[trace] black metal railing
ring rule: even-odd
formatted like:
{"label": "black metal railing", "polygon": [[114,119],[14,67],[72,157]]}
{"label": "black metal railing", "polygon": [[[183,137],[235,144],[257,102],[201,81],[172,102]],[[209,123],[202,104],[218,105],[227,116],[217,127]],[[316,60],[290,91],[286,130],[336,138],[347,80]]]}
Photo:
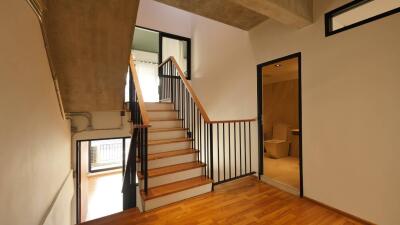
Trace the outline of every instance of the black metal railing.
{"label": "black metal railing", "polygon": [[[132,133],[132,137],[129,149],[125,171],[122,190],[123,194],[123,209],[126,209],[136,207],[136,182],[137,172],[143,176],[144,186],[144,191],[147,195],[148,187],[148,168],[147,164],[148,136],[148,130],[149,124],[146,111],[144,108],[144,104],[136,72],[132,61],[131,59],[129,70],[129,92],[130,94],[129,109],[131,113]],[[137,171],[137,162],[140,162],[140,171]]]}
{"label": "black metal railing", "polygon": [[187,137],[192,139],[192,148],[198,151],[197,159],[199,163],[205,164],[203,174],[214,181],[214,185],[256,173],[252,169],[251,155],[252,145],[251,135],[252,123],[256,120],[254,119],[223,121],[211,121],[194,92],[191,86],[173,57],[170,57],[159,66],[159,91],[160,101],[168,101],[174,104],[174,110],[178,111],[178,116],[181,121],[183,127],[187,129]]}

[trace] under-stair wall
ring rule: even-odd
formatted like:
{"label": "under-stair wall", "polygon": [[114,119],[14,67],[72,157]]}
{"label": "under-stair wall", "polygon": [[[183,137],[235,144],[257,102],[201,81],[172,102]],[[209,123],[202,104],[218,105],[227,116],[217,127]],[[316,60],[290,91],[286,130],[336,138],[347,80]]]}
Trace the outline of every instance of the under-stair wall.
{"label": "under-stair wall", "polygon": [[[0,141],[0,180],[1,185],[0,198],[2,202],[0,206],[0,225],[16,225],[41,224],[47,215],[58,193],[71,169],[70,134],[69,122],[63,119],[61,115],[43,40],[40,25],[37,17],[32,9],[26,1],[5,0],[0,2],[0,25],[2,29],[0,37]],[[73,223],[71,216],[71,202],[68,198],[61,201],[62,207],[52,213],[57,214],[61,213],[67,216],[53,218],[54,225],[69,225]],[[73,190],[72,183],[68,183],[67,189]]]}

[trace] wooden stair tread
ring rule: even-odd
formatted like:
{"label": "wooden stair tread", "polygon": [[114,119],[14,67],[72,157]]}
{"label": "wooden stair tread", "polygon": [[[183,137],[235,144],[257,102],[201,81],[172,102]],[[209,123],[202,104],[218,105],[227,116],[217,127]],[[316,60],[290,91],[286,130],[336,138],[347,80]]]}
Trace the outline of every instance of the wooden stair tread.
{"label": "wooden stair tread", "polygon": [[147,131],[150,133],[162,132],[175,131],[183,131],[188,130],[188,128],[176,127],[174,128],[151,128]]}
{"label": "wooden stair tread", "polygon": [[198,150],[190,149],[185,149],[181,150],[177,150],[164,152],[149,154],[148,156],[148,160],[154,160],[171,157],[183,155],[189,154],[193,154],[198,152]]}
{"label": "wooden stair tread", "polygon": [[147,112],[177,112],[177,110],[171,109],[149,109],[151,110],[147,110]]}
{"label": "wooden stair tread", "polygon": [[185,137],[181,137],[183,138],[175,138],[167,139],[153,140],[149,140],[148,143],[149,146],[154,145],[168,144],[172,143],[183,142],[188,142],[193,140]]}
{"label": "wooden stair tread", "polygon": [[[200,167],[204,167],[205,165],[204,163],[200,163],[196,161],[197,162],[193,162],[177,164],[169,166],[162,167],[150,169],[148,169],[148,177],[155,177],[173,173],[179,172],[192,169],[198,168]],[[138,177],[139,179],[143,179],[143,176],[141,172],[138,172]]]}
{"label": "wooden stair tread", "polygon": [[173,104],[170,102],[143,102],[146,104]]}
{"label": "wooden stair tread", "polygon": [[169,118],[165,119],[154,119],[150,120],[151,122],[166,121],[181,121],[184,119],[176,119]]}
{"label": "wooden stair tread", "polygon": [[[176,150],[164,152],[148,154],[148,160],[155,160],[160,159],[177,156],[189,154],[194,154],[200,151],[193,149],[183,149],[181,150]],[[140,162],[140,159],[138,158],[137,157],[136,162]]]}
{"label": "wooden stair tread", "polygon": [[147,196],[144,192],[144,190],[141,191],[141,195],[144,200],[148,200],[160,197],[178,192],[197,187],[211,183],[212,183],[212,180],[204,176],[198,176],[200,177],[196,177],[189,179],[185,180],[171,183],[151,188],[148,189],[148,191]]}

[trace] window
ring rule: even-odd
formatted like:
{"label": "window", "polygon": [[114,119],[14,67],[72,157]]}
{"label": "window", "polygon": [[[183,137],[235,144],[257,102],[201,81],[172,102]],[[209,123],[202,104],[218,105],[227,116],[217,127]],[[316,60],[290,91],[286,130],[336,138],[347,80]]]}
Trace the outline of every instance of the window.
{"label": "window", "polygon": [[162,32],[160,35],[160,62],[162,62],[171,56],[173,56],[182,70],[188,80],[190,80],[191,76],[191,42],[190,38],[187,38]]}
{"label": "window", "polygon": [[328,36],[368,23],[381,18],[400,12],[400,0],[356,0],[351,2],[325,14],[325,35]]}
{"label": "window", "polygon": [[92,173],[109,170],[117,169],[122,168],[125,163],[122,159],[128,157],[126,156],[128,152],[130,142],[130,138],[112,138],[114,139],[109,139],[93,140],[89,141],[89,172]]}

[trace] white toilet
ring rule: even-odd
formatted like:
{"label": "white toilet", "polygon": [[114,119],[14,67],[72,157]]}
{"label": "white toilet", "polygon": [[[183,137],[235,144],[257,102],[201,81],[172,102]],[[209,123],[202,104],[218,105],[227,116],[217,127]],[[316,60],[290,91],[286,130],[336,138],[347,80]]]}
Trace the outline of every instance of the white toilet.
{"label": "white toilet", "polygon": [[272,140],[268,140],[264,141],[264,146],[266,150],[267,154],[268,157],[273,158],[278,158],[287,157],[289,153],[288,131],[288,127],[286,124],[278,123],[280,124],[275,124],[273,127],[273,132],[272,130],[273,135]]}

